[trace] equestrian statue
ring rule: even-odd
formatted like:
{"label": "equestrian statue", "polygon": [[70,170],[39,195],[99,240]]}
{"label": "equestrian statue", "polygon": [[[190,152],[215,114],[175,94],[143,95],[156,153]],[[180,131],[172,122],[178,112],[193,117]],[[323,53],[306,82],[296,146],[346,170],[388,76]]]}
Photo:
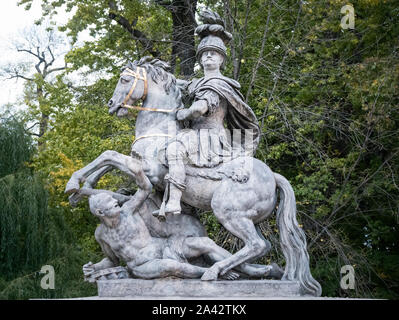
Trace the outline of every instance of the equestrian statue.
{"label": "equestrian statue", "polygon": [[[64,192],[71,194],[69,202],[73,205],[88,195],[91,212],[103,222],[96,232],[96,237],[106,256],[105,261],[97,264],[88,263],[84,268],[85,274],[90,274],[96,270],[118,266],[120,259],[126,262],[131,277],[147,279],[174,276],[185,278],[200,278],[204,281],[223,279],[235,280],[239,273],[252,277],[268,277],[299,282],[303,294],[321,296],[321,286],[311,275],[305,234],[297,223],[295,195],[289,181],[281,175],[272,171],[266,164],[254,157],[260,138],[260,129],[254,112],[244,101],[238,82],[221,74],[227,58],[226,44],[233,38],[225,29],[223,20],[214,12],[205,9],[200,15],[203,23],[194,30],[200,38],[196,58],[204,73],[204,77],[188,81],[177,79],[169,71],[169,65],[165,62],[147,57],[129,63],[123,68],[113,95],[108,104],[109,114],[124,117],[132,110],[138,110],[135,126],[135,138],[129,156],[110,150],[103,153],[91,163],[72,174]],[[211,211],[226,230],[243,241],[243,248],[232,254],[224,250],[209,239],[193,208]],[[272,215],[278,205],[276,216],[279,231],[281,248],[285,258],[285,267],[283,271],[275,264],[266,266],[249,263],[268,254],[272,244],[262,235],[258,224]],[[115,167],[134,179],[138,190],[133,196],[94,188],[103,175]],[[196,258],[204,259],[209,264],[195,265]],[[141,107],[135,104],[141,100]]]}

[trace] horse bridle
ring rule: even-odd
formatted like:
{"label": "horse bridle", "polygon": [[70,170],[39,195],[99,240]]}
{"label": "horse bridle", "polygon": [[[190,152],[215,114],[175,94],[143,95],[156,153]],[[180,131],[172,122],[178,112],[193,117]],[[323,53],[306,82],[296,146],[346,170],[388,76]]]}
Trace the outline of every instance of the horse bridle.
{"label": "horse bridle", "polygon": [[148,88],[147,72],[145,68],[136,66],[136,72],[129,68],[124,69],[120,76],[131,76],[135,79],[127,95],[121,105],[121,107],[129,109],[146,111],[163,112],[168,113],[177,111],[175,109],[171,110],[168,109],[152,108],[128,105],[127,103],[134,91],[137,85],[138,80],[144,80],[144,91],[142,96],[140,99],[144,101],[147,96]]}
{"label": "horse bridle", "polygon": [[[129,109],[138,110],[158,112],[163,112],[168,113],[177,111],[176,109],[170,110],[168,109],[152,108],[128,105],[127,103],[134,91],[137,85],[138,80],[144,80],[144,91],[142,96],[140,99],[144,101],[147,96],[148,88],[147,72],[145,68],[136,66],[136,72],[129,68],[124,69],[120,76],[130,76],[134,77],[134,81],[127,95],[121,105],[121,107]],[[171,138],[173,135],[163,134],[150,134],[144,135],[139,137],[135,139],[132,145],[139,140],[144,138],[153,137],[167,137]]]}

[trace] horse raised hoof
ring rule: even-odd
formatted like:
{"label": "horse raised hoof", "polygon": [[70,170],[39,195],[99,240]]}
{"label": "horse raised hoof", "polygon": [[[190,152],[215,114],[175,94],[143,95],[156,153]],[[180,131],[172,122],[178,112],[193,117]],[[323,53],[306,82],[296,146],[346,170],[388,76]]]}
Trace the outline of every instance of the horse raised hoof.
{"label": "horse raised hoof", "polygon": [[166,219],[165,215],[161,214],[160,215],[160,210],[156,210],[152,212],[152,215],[158,219],[159,221],[164,222]]}
{"label": "horse raised hoof", "polygon": [[66,185],[66,187],[64,193],[69,194],[75,193],[79,191],[80,187],[79,181],[76,179],[72,177],[68,182]]}
{"label": "horse raised hoof", "polygon": [[78,192],[80,191],[76,192],[69,196],[69,202],[71,206],[72,207],[76,207],[78,203],[82,200],[83,196],[84,195],[82,195]]}

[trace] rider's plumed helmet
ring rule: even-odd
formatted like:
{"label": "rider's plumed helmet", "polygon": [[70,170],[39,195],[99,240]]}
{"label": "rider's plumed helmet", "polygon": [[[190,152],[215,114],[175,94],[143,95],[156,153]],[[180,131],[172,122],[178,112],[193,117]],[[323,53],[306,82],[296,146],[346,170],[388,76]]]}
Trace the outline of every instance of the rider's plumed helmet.
{"label": "rider's plumed helmet", "polygon": [[223,68],[227,55],[226,44],[232,39],[232,35],[224,29],[224,23],[218,14],[209,10],[205,9],[199,15],[203,24],[198,26],[195,30],[195,32],[200,38],[200,42],[197,49],[196,56],[198,62],[200,63],[202,53],[205,51],[212,50],[216,51],[223,55],[224,61],[222,66]]}

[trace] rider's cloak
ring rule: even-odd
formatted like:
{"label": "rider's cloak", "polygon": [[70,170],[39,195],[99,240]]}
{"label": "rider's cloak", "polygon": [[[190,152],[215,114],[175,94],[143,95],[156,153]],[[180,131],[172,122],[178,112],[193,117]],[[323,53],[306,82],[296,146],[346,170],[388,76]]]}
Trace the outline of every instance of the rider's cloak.
{"label": "rider's cloak", "polygon": [[252,110],[244,101],[243,96],[239,90],[241,87],[237,81],[221,75],[222,76],[216,77],[194,79],[188,87],[189,96],[193,99],[206,96],[206,92],[212,91],[215,92],[222,97],[228,102],[227,114],[225,119],[228,129],[239,129],[243,130],[247,129],[245,133],[250,140],[252,140],[252,145],[251,150],[247,150],[252,154],[246,154],[251,156],[254,154],[259,143],[260,135],[260,128],[256,116]]}
{"label": "rider's cloak", "polygon": [[[188,97],[188,103],[191,104],[197,100],[205,100],[208,105],[208,111],[202,117],[219,121],[221,114],[226,114],[223,116],[227,128],[194,129],[190,128],[182,130],[173,138],[168,142],[177,141],[185,147],[185,153],[189,164],[196,167],[212,167],[216,166],[222,162],[227,162],[237,157],[246,156],[253,156],[259,143],[260,133],[260,129],[255,115],[251,108],[245,103],[242,95],[239,90],[241,85],[236,81],[223,76],[215,77],[194,79],[181,89],[188,90],[184,96]],[[227,103],[227,107],[225,113],[220,107],[223,98]],[[160,153],[162,159],[166,156],[164,152],[166,147]]]}

